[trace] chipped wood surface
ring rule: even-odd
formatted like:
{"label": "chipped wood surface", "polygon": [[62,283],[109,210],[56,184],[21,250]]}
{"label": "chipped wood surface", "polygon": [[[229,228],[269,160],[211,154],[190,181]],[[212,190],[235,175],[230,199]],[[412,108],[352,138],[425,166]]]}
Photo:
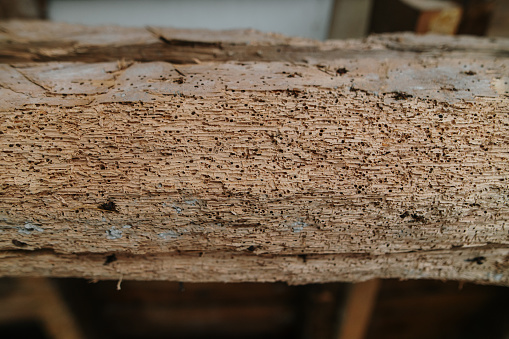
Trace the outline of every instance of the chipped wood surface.
{"label": "chipped wood surface", "polygon": [[450,279],[509,285],[508,93],[509,39],[399,35],[377,36],[364,40],[318,42],[250,31],[206,32],[156,28],[138,29],[75,26],[41,22],[12,22],[0,23],[0,250],[1,275],[72,276],[106,279],[164,279],[184,281],[286,281],[293,283],[363,280],[388,277]]}

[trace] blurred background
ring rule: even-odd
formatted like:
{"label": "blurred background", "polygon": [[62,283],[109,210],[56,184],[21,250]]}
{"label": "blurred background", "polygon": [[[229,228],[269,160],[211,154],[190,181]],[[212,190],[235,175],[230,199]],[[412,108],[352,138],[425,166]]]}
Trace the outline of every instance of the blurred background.
{"label": "blurred background", "polygon": [[146,282],[124,281],[118,291],[118,281],[89,281],[82,279],[4,279],[0,280],[0,338],[63,339],[93,338],[136,339],[158,338],[199,339],[231,339],[235,338],[252,339],[312,339],[431,339],[509,339],[509,288],[424,280],[417,281],[377,280],[354,284],[341,283],[297,286],[291,286],[281,283],[241,283],[233,284],[211,283]]}
{"label": "blurred background", "polygon": [[[265,338],[407,339],[434,338],[460,339],[477,338],[509,339],[509,288],[436,281],[373,281],[357,284],[344,283],[298,286],[288,286],[282,283],[207,284],[168,282],[102,281],[98,282],[81,279],[15,279],[1,278],[0,283],[0,338],[45,338],[60,339],[95,338]],[[316,39],[338,39],[361,38],[373,33],[408,31],[418,33],[467,34],[485,36],[509,36],[509,0],[262,0],[65,0],[0,0],[0,19],[43,19],[91,25],[112,24],[127,26],[163,26],[216,29],[251,28]]]}
{"label": "blurred background", "polygon": [[113,24],[125,26],[170,26],[178,28],[195,28],[218,29],[249,28],[295,36],[317,39],[338,39],[361,38],[373,33],[408,31],[419,33],[463,34],[487,36],[509,36],[509,0],[503,0],[259,0],[255,1],[251,0],[0,0],[0,18],[42,18],[58,21],[93,25],[102,24]]}

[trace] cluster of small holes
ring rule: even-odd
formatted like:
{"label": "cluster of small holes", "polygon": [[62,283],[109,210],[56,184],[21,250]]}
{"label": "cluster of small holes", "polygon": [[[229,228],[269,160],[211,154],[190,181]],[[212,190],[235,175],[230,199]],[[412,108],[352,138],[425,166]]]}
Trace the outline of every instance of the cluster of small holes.
{"label": "cluster of small holes", "polygon": [[[383,251],[381,245],[389,250],[427,249],[442,245],[436,238],[437,231],[447,233],[444,241],[461,243],[493,241],[500,236],[498,222],[491,217],[507,203],[507,166],[496,157],[507,148],[508,117],[485,103],[467,103],[451,105],[430,100],[410,101],[411,96],[391,93],[378,97],[359,90],[286,90],[256,92],[232,89],[227,87],[215,96],[177,95],[152,104],[135,102],[97,105],[92,109],[83,107],[61,108],[42,105],[25,108],[2,116],[2,140],[17,140],[3,144],[6,191],[14,199],[29,199],[25,206],[64,224],[69,217],[96,221],[96,225],[129,222],[142,230],[152,230],[153,235],[168,229],[176,230],[175,246],[191,249],[205,242],[212,248],[235,246],[251,251],[296,252],[303,246],[320,251],[352,250]],[[475,206],[476,224],[461,220],[464,202],[483,195],[482,205]],[[197,86],[205,86],[210,74],[189,75],[183,85],[196,82]],[[51,192],[60,197],[42,204],[32,193]],[[436,222],[456,222],[457,228],[437,229]],[[309,225],[296,235],[291,225],[297,221]],[[113,200],[121,212],[104,215]],[[44,206],[59,205],[58,215],[52,215]],[[19,181],[28,175],[38,175],[38,181]],[[151,235],[140,235],[150,248]],[[267,77],[260,84],[269,87],[271,78]],[[197,198],[200,204],[185,204]],[[247,235],[256,237],[257,246]],[[201,227],[193,226],[198,217]],[[407,210],[409,218],[400,218]],[[119,241],[130,241],[127,235]]]}

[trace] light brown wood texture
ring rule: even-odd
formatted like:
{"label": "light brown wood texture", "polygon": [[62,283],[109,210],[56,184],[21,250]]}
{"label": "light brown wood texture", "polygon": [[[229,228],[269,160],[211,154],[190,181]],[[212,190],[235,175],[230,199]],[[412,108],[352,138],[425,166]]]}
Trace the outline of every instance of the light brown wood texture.
{"label": "light brown wood texture", "polygon": [[104,279],[164,279],[178,281],[285,281],[293,283],[367,280],[373,278],[436,278],[509,285],[508,180],[509,169],[508,40],[465,37],[417,36],[408,34],[375,36],[364,40],[318,42],[250,31],[209,32],[156,28],[85,27],[44,22],[9,22],[0,23],[0,143],[0,274],[8,276],[71,276]]}
{"label": "light brown wood texture", "polygon": [[361,339],[365,338],[370,324],[371,318],[376,301],[381,280],[375,279],[369,281],[353,284],[350,286],[350,290],[343,310],[344,314],[342,319],[337,338],[340,339]]}

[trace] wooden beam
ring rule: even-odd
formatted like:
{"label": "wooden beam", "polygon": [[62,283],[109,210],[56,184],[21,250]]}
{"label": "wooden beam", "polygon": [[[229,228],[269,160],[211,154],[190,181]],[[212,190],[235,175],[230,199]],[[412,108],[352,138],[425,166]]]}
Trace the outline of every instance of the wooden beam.
{"label": "wooden beam", "polygon": [[463,12],[462,7],[453,1],[420,0],[402,0],[405,4],[419,11],[419,17],[414,32],[422,34],[426,33],[445,34],[455,34],[459,26]]}
{"label": "wooden beam", "polygon": [[77,276],[118,279],[167,279],[181,281],[287,281],[291,283],[364,280],[379,277],[454,279],[508,285],[508,139],[509,126],[507,90],[508,40],[401,35],[377,36],[362,42],[319,42],[253,32],[210,32],[163,29],[97,28],[38,22],[34,23],[9,22],[1,25],[0,58],[9,64],[0,65],[0,183],[1,275]]}
{"label": "wooden beam", "polygon": [[352,284],[343,311],[343,316],[337,338],[340,339],[361,339],[365,338],[376,301],[380,284],[379,280],[375,279],[368,281]]}
{"label": "wooden beam", "polygon": [[492,13],[487,29],[486,35],[496,37],[509,37],[509,23],[506,18],[508,17],[509,13],[509,2],[502,0],[496,0],[494,3],[494,7]]}
{"label": "wooden beam", "polygon": [[370,23],[373,0],[335,0],[332,15],[329,36],[330,39],[345,39],[362,38],[368,35],[369,25]]}
{"label": "wooden beam", "polygon": [[3,296],[0,300],[0,322],[7,323],[17,321],[36,320],[40,322],[49,337],[55,339],[80,339],[84,337],[79,328],[75,319],[51,281],[47,279],[35,278],[22,278],[15,281],[15,287],[7,296]]}
{"label": "wooden beam", "polygon": [[345,293],[346,288],[348,284],[343,284],[334,283],[330,284],[315,284],[309,285],[301,291],[302,299],[302,303],[299,307],[300,316],[296,323],[300,339],[322,338],[327,339],[336,339],[336,329],[335,327],[338,316],[339,305]]}
{"label": "wooden beam", "polygon": [[0,0],[0,19],[42,19],[46,18],[46,0]]}
{"label": "wooden beam", "polygon": [[379,0],[374,2],[373,13],[370,31],[376,33],[395,32],[410,31],[421,34],[427,33],[444,34],[455,34],[460,24],[462,17],[462,8],[456,1],[426,0]]}
{"label": "wooden beam", "polygon": [[460,24],[457,31],[457,34],[486,36],[487,33],[497,8],[497,4],[495,0],[471,0],[463,2],[463,12]]}

